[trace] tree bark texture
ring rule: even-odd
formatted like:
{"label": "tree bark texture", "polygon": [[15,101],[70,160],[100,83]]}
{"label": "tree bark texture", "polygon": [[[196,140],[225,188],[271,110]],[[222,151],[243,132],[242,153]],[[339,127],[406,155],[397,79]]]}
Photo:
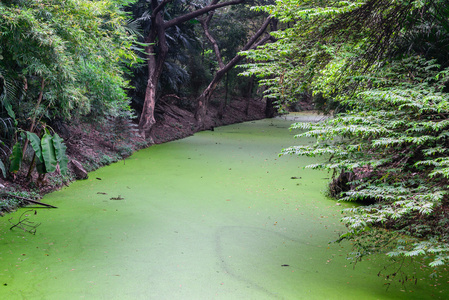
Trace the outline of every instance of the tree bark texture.
{"label": "tree bark texture", "polygon": [[[168,49],[165,32],[167,28],[180,24],[219,8],[242,3],[246,0],[235,0],[221,3],[217,0],[212,1],[209,5],[178,17],[168,21],[164,21],[163,16],[163,10],[166,4],[172,0],[164,0],[160,2],[157,0],[151,0],[152,13],[151,20],[152,24],[150,33],[146,36],[145,41],[149,45],[145,48],[148,61],[148,71],[149,75],[146,89],[144,102],[139,122],[139,128],[142,135],[146,136],[150,136],[151,130],[156,121],[154,116],[154,112],[157,98],[157,87],[167,55]],[[158,47],[158,51],[156,53],[156,43]]]}
{"label": "tree bark texture", "polygon": [[[158,83],[168,51],[168,47],[166,41],[164,23],[163,17],[161,12],[163,8],[168,1],[164,1],[159,4],[156,0],[152,0],[151,2],[153,13],[151,17],[152,23],[152,29],[148,36],[145,38],[145,42],[149,45],[145,48],[147,54],[148,66],[148,78],[143,107],[139,123],[139,129],[144,136],[149,134],[153,125],[155,124],[154,110],[156,105],[157,87]],[[158,41],[159,46],[159,50],[156,56],[155,45],[156,41]]]}

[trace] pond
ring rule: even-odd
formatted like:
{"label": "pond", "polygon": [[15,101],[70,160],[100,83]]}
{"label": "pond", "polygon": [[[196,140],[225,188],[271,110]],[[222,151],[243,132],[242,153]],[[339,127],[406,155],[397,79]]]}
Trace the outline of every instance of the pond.
{"label": "pond", "polygon": [[346,257],[352,245],[331,243],[346,229],[340,224],[341,210],[349,204],[339,205],[324,195],[329,174],[302,168],[313,159],[293,157],[277,157],[282,148],[293,144],[314,142],[310,140],[294,140],[288,129],[291,120],[271,119],[222,127],[181,140],[141,150],[125,160],[90,173],[88,180],[75,182],[69,187],[46,196],[42,201],[55,205],[58,209],[36,208],[37,214],[29,212],[29,221],[41,224],[34,236],[17,228],[10,230],[9,218],[16,220],[27,208],[0,219],[0,299],[439,299],[446,299],[448,291],[447,277],[437,281],[428,279],[429,273],[417,271],[418,285],[410,284],[403,286],[397,281],[388,281],[376,275],[387,262],[384,256],[374,256],[354,267]]}

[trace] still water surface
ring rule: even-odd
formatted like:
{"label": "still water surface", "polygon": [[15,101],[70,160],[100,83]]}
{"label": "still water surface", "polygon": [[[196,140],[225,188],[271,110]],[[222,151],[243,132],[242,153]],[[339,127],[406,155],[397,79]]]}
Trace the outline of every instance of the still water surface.
{"label": "still water surface", "polygon": [[37,215],[29,215],[30,221],[41,223],[35,236],[9,227],[8,218],[18,218],[24,209],[0,220],[0,299],[445,299],[449,292],[447,280],[431,281],[426,273],[418,273],[419,284],[403,286],[393,281],[387,292],[384,279],[376,275],[386,261],[380,256],[354,266],[345,257],[351,245],[327,244],[345,230],[339,221],[342,207],[324,196],[328,173],[303,169],[312,159],[293,157],[278,157],[279,150],[293,144],[314,142],[310,140],[293,140],[293,133],[287,131],[291,121],[277,119],[245,123],[218,128],[213,132],[201,132],[192,137],[142,150],[126,160],[92,172],[88,180],[76,182],[69,187],[46,196],[42,201],[58,206],[58,210],[37,208]]}

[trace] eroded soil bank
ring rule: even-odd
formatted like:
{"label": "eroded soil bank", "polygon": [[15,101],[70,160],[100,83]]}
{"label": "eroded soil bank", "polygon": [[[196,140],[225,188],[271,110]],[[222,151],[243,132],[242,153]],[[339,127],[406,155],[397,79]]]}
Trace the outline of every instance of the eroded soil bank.
{"label": "eroded soil bank", "polygon": [[[301,168],[312,159],[277,156],[281,149],[295,143],[309,143],[313,140],[294,140],[288,129],[291,121],[276,119],[238,124],[198,133],[191,137],[141,150],[127,159],[90,173],[89,179],[76,182],[69,187],[45,196],[43,201],[56,205],[58,209],[39,209],[29,212],[29,222],[41,223],[35,235],[11,228],[7,218],[0,218],[0,299],[445,299],[448,292],[447,278],[430,279],[425,271],[408,269],[418,280],[418,286],[408,283],[404,288],[399,281],[386,280],[376,275],[386,263],[384,256],[375,256],[353,269],[345,254],[350,250],[350,245],[327,244],[345,230],[339,222],[341,206],[323,196],[328,174]],[[11,215],[16,221],[25,208]]]}
{"label": "eroded soil bank", "polygon": [[[126,158],[136,151],[154,144],[159,144],[189,136],[197,132],[198,128],[192,111],[176,102],[175,99],[168,98],[159,103],[156,112],[156,123],[153,130],[151,139],[144,140],[138,132],[136,121],[117,118],[73,120],[69,123],[54,122],[50,125],[63,137],[67,147],[67,153],[70,159],[69,168],[69,175],[63,176],[57,172],[47,175],[43,181],[38,180],[36,171],[31,173],[31,178],[27,178],[29,166],[33,156],[30,146],[20,171],[5,181],[0,175],[0,215],[14,210],[18,204],[27,204],[25,202],[7,195],[12,193],[38,200],[43,195],[60,188],[79,178],[75,166],[75,162],[87,171],[93,171],[100,167]],[[264,99],[244,98],[233,98],[220,114],[219,110],[220,106],[217,99],[211,102],[207,115],[204,120],[204,127],[209,128],[265,118],[265,103]]]}

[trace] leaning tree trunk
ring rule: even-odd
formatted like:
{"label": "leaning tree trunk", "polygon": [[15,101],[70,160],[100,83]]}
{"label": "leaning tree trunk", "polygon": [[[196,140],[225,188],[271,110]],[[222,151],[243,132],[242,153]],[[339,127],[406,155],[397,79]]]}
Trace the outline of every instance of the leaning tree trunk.
{"label": "leaning tree trunk", "polygon": [[[219,63],[220,68],[209,85],[197,99],[197,108],[195,114],[195,118],[199,129],[205,129],[204,119],[207,113],[207,109],[208,103],[216,88],[221,81],[224,75],[235,66],[243,59],[243,56],[237,55],[225,65],[222,62],[221,56],[216,49],[218,49],[217,42],[213,39],[208,31],[208,22],[210,21],[210,17],[200,21],[202,23],[204,31],[210,42],[213,46],[215,51],[216,57]],[[274,39],[269,35],[257,41],[263,34],[273,19],[272,17],[268,17],[259,29],[250,39],[242,49],[242,51],[254,49],[270,40]]]}
{"label": "leaning tree trunk", "polygon": [[145,98],[143,107],[139,123],[139,127],[142,134],[148,136],[153,126],[156,122],[154,115],[154,111],[156,103],[156,95],[158,78],[157,73],[149,76],[145,93]]}
{"label": "leaning tree trunk", "polygon": [[223,70],[218,71],[211,82],[208,86],[197,99],[197,108],[195,114],[195,118],[199,129],[208,129],[206,128],[205,127],[204,120],[207,113],[207,106],[211,97],[213,94],[216,88],[227,71],[226,69],[221,69]]}
{"label": "leaning tree trunk", "polygon": [[[162,67],[164,63],[167,52],[168,49],[159,51],[159,54],[157,60],[155,55],[150,56],[148,59],[148,64],[149,76],[145,93],[145,98],[143,107],[139,123],[139,128],[143,136],[149,137],[153,126],[156,122],[154,115],[155,105],[156,105],[157,89],[158,82],[162,72]],[[147,53],[152,53],[149,49]],[[166,46],[160,48],[167,48]]]}
{"label": "leaning tree trunk", "polygon": [[[139,127],[141,134],[145,137],[151,137],[151,130],[156,122],[154,115],[157,93],[157,87],[163,68],[166,57],[168,52],[168,48],[165,33],[164,22],[161,11],[161,7],[156,0],[152,0],[153,10],[152,25],[152,29],[150,33],[146,38],[145,41],[148,45],[145,50],[146,50],[148,63],[148,72],[149,76],[145,94],[145,98],[141,115],[139,122]],[[159,51],[156,57],[155,44],[156,40],[158,40]]]}

